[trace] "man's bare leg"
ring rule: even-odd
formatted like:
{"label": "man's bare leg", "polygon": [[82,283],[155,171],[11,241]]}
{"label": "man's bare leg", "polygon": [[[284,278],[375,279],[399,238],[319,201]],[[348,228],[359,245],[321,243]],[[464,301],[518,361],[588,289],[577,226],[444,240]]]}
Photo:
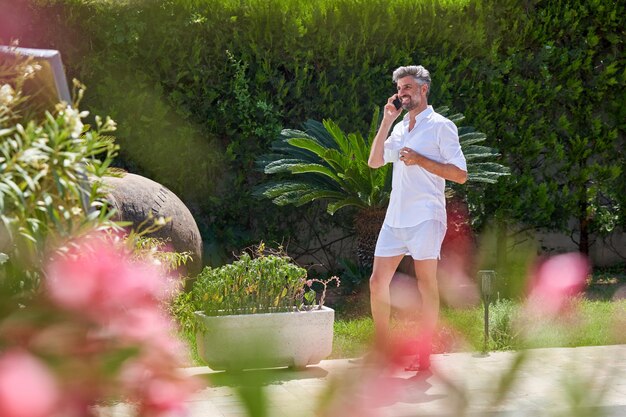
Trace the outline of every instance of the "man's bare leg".
{"label": "man's bare leg", "polygon": [[419,357],[419,363],[411,365],[410,370],[427,369],[430,367],[430,355],[432,347],[432,342],[436,329],[439,313],[439,293],[437,279],[437,271],[438,259],[429,259],[427,260],[415,260],[414,262],[418,288],[421,298],[422,304],[420,332],[418,353]]}
{"label": "man's bare leg", "polygon": [[375,348],[381,350],[385,350],[388,339],[390,314],[391,309],[390,302],[390,283],[397,268],[404,255],[392,257],[374,257],[373,270],[370,279],[370,301],[375,333]]}

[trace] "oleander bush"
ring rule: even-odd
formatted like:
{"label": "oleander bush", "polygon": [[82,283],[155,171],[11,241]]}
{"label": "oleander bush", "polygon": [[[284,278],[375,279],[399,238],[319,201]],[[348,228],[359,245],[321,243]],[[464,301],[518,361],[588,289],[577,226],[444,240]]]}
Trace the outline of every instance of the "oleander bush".
{"label": "oleander bush", "polygon": [[[82,123],[88,114],[78,107],[85,87],[76,82],[74,103],[62,102],[46,110],[31,96],[26,96],[22,87],[44,66],[32,58],[19,57],[9,59],[3,53],[0,57],[0,399],[0,413],[3,417],[68,415],[83,416],[100,415],[96,408],[123,401],[132,402],[135,416],[159,416],[179,412],[186,399],[198,386],[198,382],[177,372],[186,363],[185,348],[175,337],[173,322],[165,310],[180,286],[171,271],[188,260],[187,254],[167,254],[162,252],[163,243],[134,233],[122,235],[119,226],[110,220],[112,213],[107,207],[101,177],[111,173],[110,164],[117,149],[112,137],[105,135],[116,128],[111,118],[95,117],[95,126]],[[154,386],[174,387],[166,400],[154,392]],[[33,390],[27,398],[22,395],[25,386]]]}
{"label": "oleander bush", "polygon": [[23,83],[34,77],[41,67],[35,60],[26,58],[7,60],[0,56],[0,251],[6,259],[0,270],[0,279],[13,293],[27,296],[39,288],[41,262],[51,256],[52,249],[62,245],[65,240],[99,229],[115,229],[116,225],[110,220],[112,213],[107,208],[101,177],[110,173],[110,165],[117,149],[112,137],[106,134],[115,130],[115,123],[108,116],[105,120],[97,116],[93,128],[82,123],[88,113],[78,108],[85,87],[75,82],[75,103],[62,102],[44,113],[28,111],[30,101],[22,92]]}

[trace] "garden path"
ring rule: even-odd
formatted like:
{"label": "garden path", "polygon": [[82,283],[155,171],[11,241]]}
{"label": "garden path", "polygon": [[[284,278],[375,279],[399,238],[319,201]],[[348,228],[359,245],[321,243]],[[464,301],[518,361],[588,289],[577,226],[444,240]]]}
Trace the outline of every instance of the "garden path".
{"label": "garden path", "polygon": [[[278,370],[247,371],[233,380],[228,374],[215,372],[206,367],[186,368],[185,372],[209,377],[211,383],[197,393],[188,403],[189,417],[249,417],[236,393],[233,381],[237,384],[262,380],[267,402],[267,414],[257,414],[272,417],[407,417],[412,416],[449,417],[463,415],[474,417],[483,416],[503,416],[507,417],[564,415],[626,417],[626,345],[590,347],[534,349],[525,351],[526,359],[520,366],[509,393],[499,400],[497,386],[519,357],[517,352],[495,352],[483,357],[470,353],[456,353],[433,355],[433,373],[423,374],[396,369],[384,369],[354,365],[347,360],[328,360],[299,372],[286,369]],[[123,405],[109,409],[101,415],[119,417],[130,415]],[[587,407],[585,412],[577,414],[571,406]]]}

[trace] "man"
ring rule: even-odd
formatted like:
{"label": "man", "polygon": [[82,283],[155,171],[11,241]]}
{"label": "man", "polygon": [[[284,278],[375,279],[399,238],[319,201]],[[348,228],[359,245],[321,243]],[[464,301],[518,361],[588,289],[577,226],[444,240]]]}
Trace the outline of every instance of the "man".
{"label": "man", "polygon": [[[459,143],[458,132],[454,123],[434,111],[428,102],[431,80],[429,72],[422,66],[398,67],[393,73],[393,80],[397,87],[397,93],[389,98],[384,108],[383,119],[372,145],[368,165],[373,168],[378,168],[389,162],[393,162],[392,190],[386,216],[378,238],[370,283],[372,316],[374,321],[376,347],[384,351],[388,334],[390,311],[390,283],[398,265],[407,253],[413,258],[418,287],[422,303],[418,362],[411,365],[410,369],[425,370],[429,368],[432,338],[435,331],[439,312],[439,295],[437,281],[437,267],[441,246],[446,230],[446,216],[444,191],[446,179],[463,185],[467,179],[466,162]],[[404,110],[408,111],[402,120],[394,126],[389,136],[392,124]],[[393,101],[400,99],[401,107],[396,108]]]}

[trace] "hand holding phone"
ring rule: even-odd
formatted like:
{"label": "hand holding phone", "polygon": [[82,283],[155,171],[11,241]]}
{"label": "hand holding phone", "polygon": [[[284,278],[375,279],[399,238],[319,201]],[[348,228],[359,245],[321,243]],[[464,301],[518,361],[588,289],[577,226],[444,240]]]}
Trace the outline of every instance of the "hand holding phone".
{"label": "hand holding phone", "polygon": [[402,102],[400,98],[398,97],[397,97],[393,100],[392,104],[393,103],[397,111],[398,110],[402,107]]}

